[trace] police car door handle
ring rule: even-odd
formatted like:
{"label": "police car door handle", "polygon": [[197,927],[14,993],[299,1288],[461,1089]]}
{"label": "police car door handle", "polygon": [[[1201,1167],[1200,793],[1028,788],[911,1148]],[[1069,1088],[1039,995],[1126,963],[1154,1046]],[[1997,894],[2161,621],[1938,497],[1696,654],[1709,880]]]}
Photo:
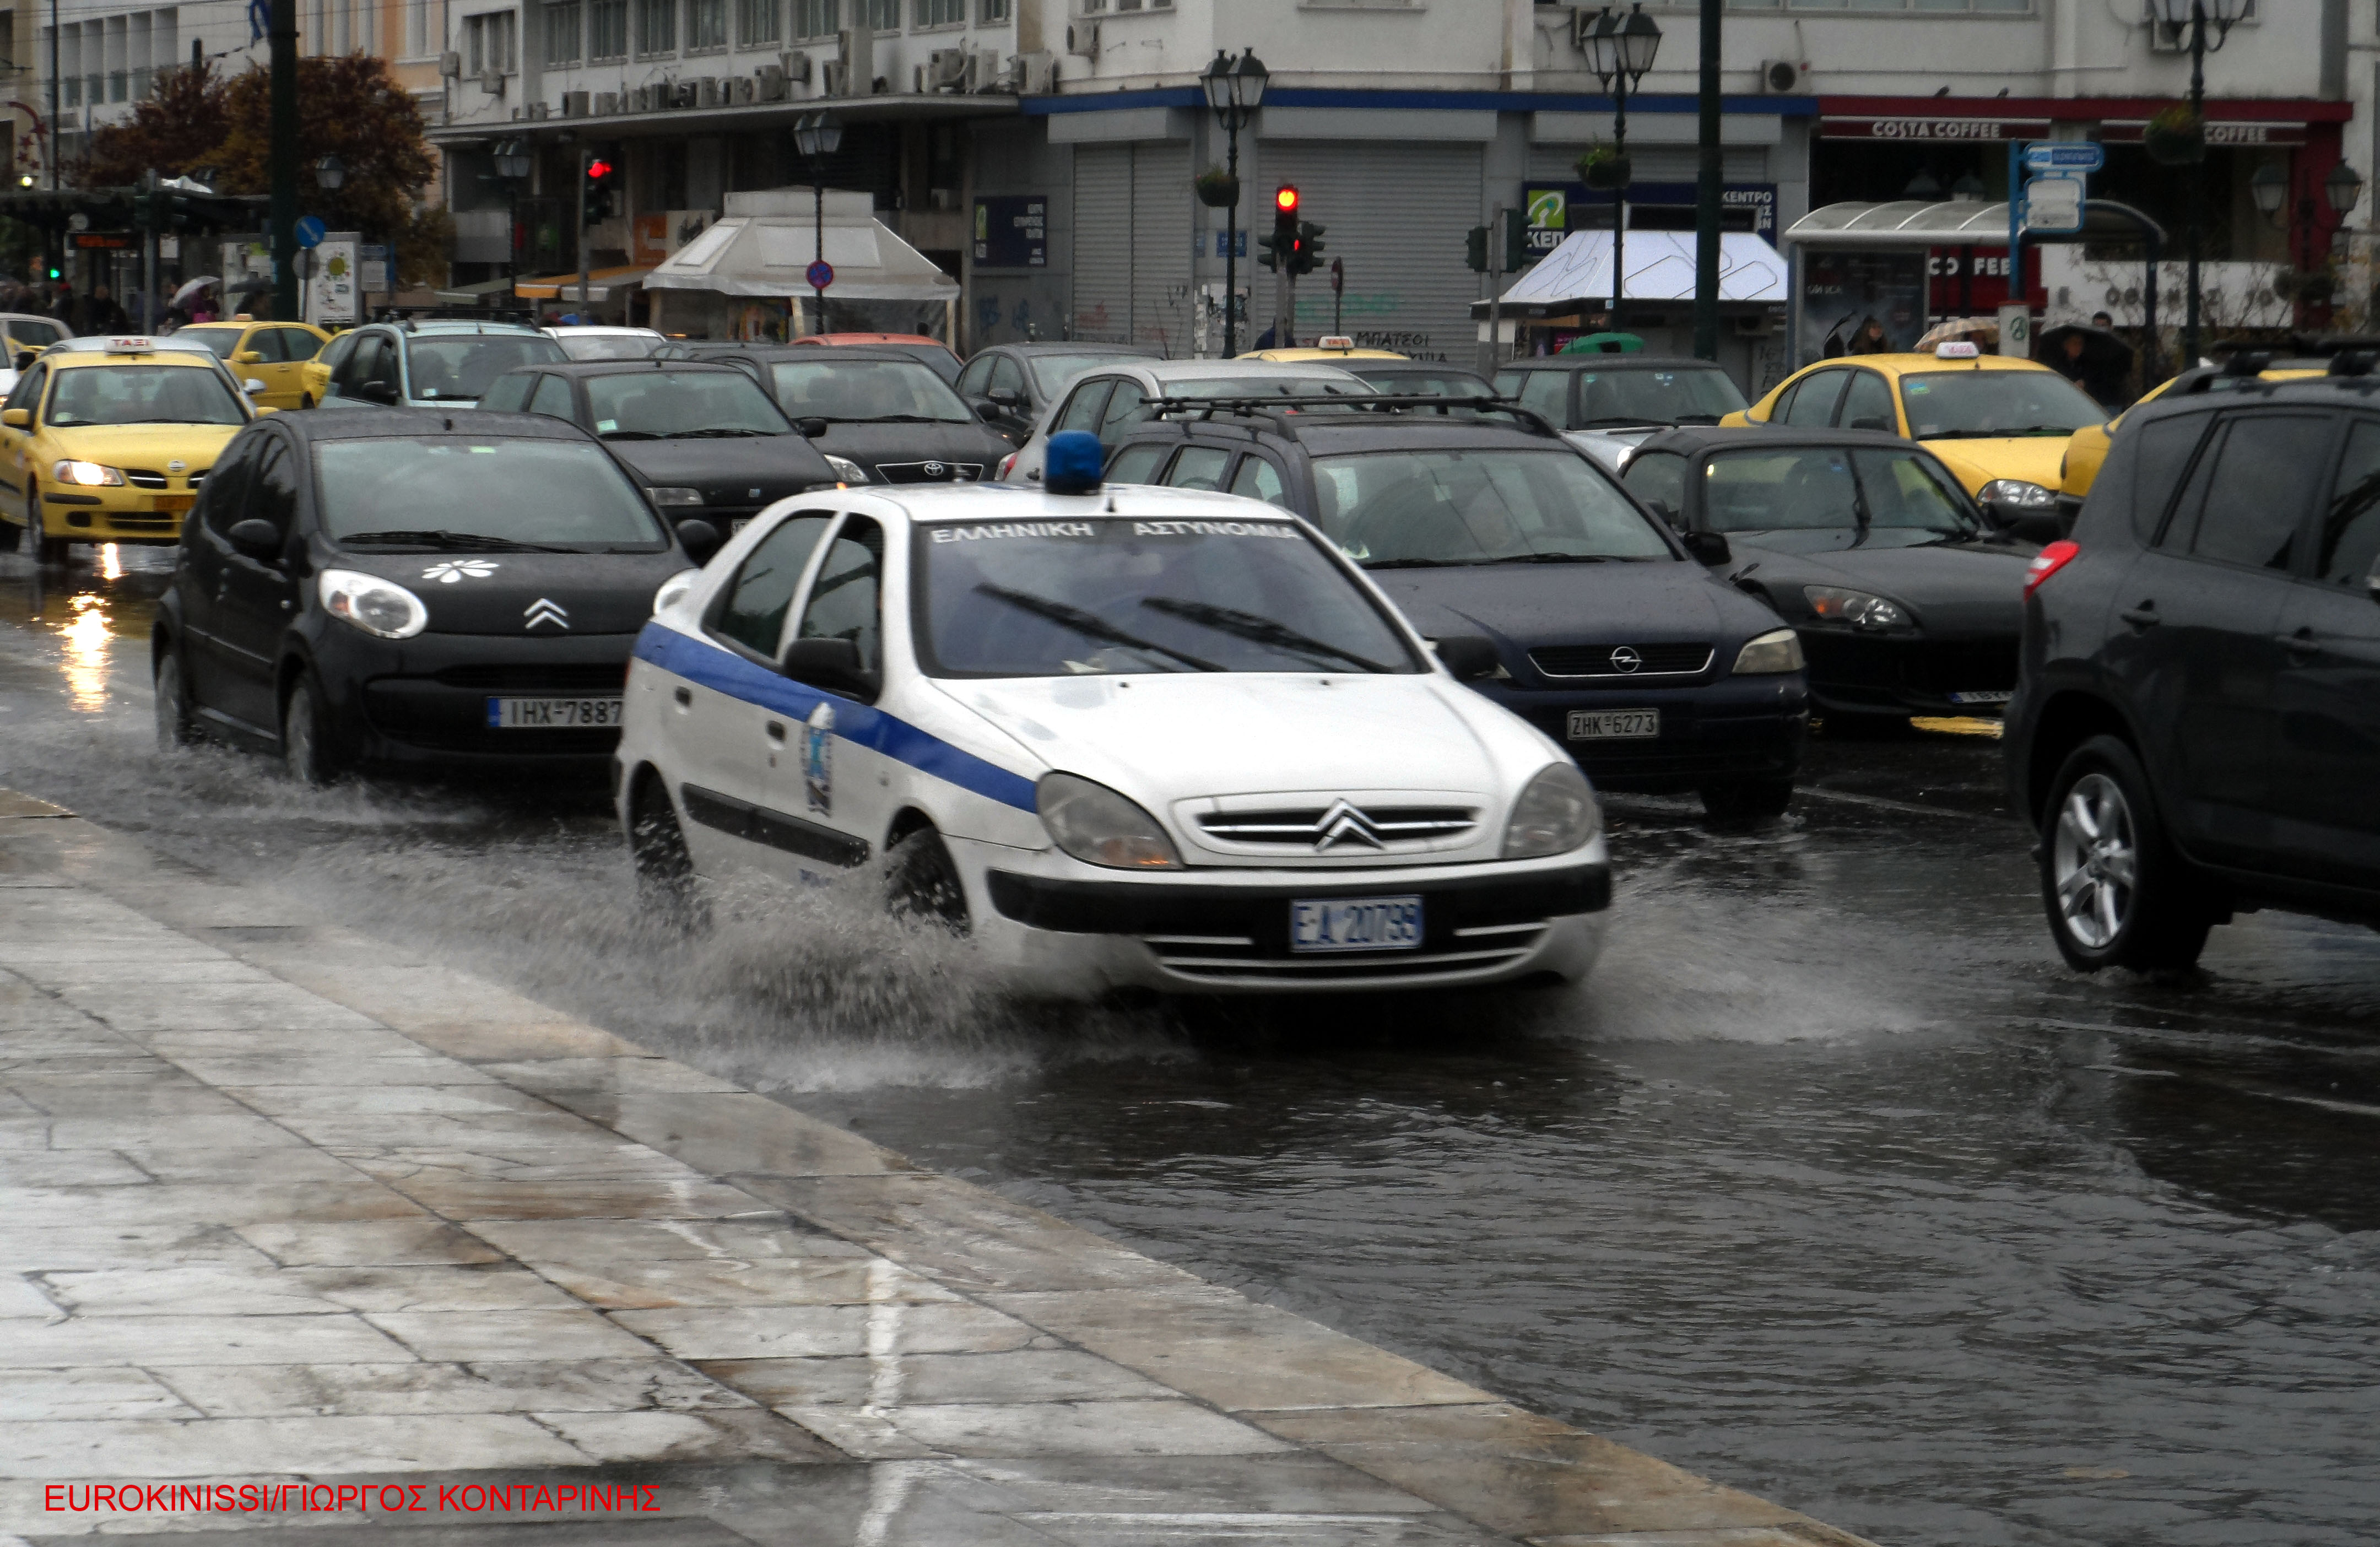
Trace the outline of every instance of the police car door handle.
{"label": "police car door handle", "polygon": [[768,738],[774,742],[783,743],[786,734],[784,725],[781,722],[773,721],[767,722],[765,729]]}

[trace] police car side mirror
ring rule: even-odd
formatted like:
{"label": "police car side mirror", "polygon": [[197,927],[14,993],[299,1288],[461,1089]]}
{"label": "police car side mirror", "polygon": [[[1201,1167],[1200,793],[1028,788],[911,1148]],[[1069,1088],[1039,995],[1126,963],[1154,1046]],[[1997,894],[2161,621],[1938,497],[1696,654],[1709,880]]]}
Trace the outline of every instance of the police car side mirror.
{"label": "police car side mirror", "polygon": [[272,522],[261,518],[249,518],[235,523],[225,533],[226,540],[237,553],[261,561],[277,558],[282,545],[281,532]]}
{"label": "police car side mirror", "polygon": [[718,529],[707,520],[691,518],[677,524],[675,530],[678,541],[688,555],[698,565],[707,564],[722,544],[722,539]]}
{"label": "police car side mirror", "polygon": [[1691,557],[1706,566],[1716,566],[1731,562],[1731,549],[1725,536],[1718,532],[1698,531],[1682,534],[1682,541]]}
{"label": "police car side mirror", "polygon": [[1435,640],[1435,652],[1439,660],[1455,677],[1466,681],[1485,678],[1493,675],[1500,664],[1494,645],[1487,639],[1475,636],[1454,636]]}
{"label": "police car side mirror", "polygon": [[780,661],[780,671],[789,678],[826,689],[871,698],[879,687],[877,674],[862,670],[857,642],[844,638],[807,638],[789,641]]}

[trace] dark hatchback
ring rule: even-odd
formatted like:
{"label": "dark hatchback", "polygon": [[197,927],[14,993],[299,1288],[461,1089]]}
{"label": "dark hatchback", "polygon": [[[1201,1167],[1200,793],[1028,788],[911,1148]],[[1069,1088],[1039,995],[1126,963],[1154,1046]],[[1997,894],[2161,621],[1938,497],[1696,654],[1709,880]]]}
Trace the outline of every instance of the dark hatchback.
{"label": "dark hatchback", "polygon": [[[357,764],[569,763],[601,769],[616,743],[628,656],[663,584],[692,570],[687,552],[606,448],[576,427],[541,417],[474,411],[402,411],[272,416],[241,432],[217,462],[185,528],[174,579],[161,602],[152,644],[160,744],[177,745],[200,731],[281,754],[296,777],[319,784]],[[700,545],[715,534],[690,522],[685,535]]]}
{"label": "dark hatchback", "polygon": [[725,536],[775,500],[843,481],[837,469],[790,423],[772,399],[745,372],[724,364],[648,359],[562,363],[525,368],[497,379],[481,401],[483,409],[542,414],[574,423],[602,440],[637,476],[653,503],[675,522],[700,517]]}
{"label": "dark hatchback", "polygon": [[1511,362],[1500,368],[1494,384],[1498,393],[1532,409],[1563,431],[1628,431],[1689,424],[1715,424],[1723,416],[1747,406],[1742,392],[1725,370],[1711,361],[1639,354],[1583,354],[1548,356]]}
{"label": "dark hatchback", "polygon": [[989,423],[1021,445],[1042,415],[1053,408],[1065,386],[1081,372],[1119,359],[1153,358],[1153,351],[1123,345],[1068,342],[1008,344],[989,347],[970,358],[954,384],[958,394]]}
{"label": "dark hatchback", "polygon": [[2015,687],[2023,579],[2034,548],[1991,530],[1952,473],[1919,445],[1874,432],[1761,429],[1675,429],[1647,439],[1630,460],[1624,481],[1733,585],[1761,598],[1797,628],[1807,661],[1811,694],[1824,713],[1840,717],[1998,713]]}
{"label": "dark hatchback", "polygon": [[1312,397],[1198,404],[1134,428],[1109,462],[1109,481],[1230,491],[1303,515],[1371,574],[1461,677],[1555,737],[1598,785],[1617,790],[1698,791],[1714,816],[1773,815],[1789,802],[1808,718],[1801,655],[1792,634],[1767,606],[1715,579],[1605,471],[1568,445],[1537,417],[1505,408],[1498,420],[1477,413],[1477,399]]}
{"label": "dark hatchback", "polygon": [[902,353],[863,347],[746,346],[731,349],[705,348],[699,358],[737,367],[760,384],[820,452],[849,461],[872,483],[975,482],[990,479],[1014,448],[933,370]]}
{"label": "dark hatchback", "polygon": [[2042,895],[2055,943],[2075,968],[2180,968],[2196,961],[2210,927],[2265,906],[2380,926],[2380,386],[2368,354],[2334,362],[2332,379],[2263,384],[2136,406],[2114,441],[2069,539],[2041,550],[2026,591],[2022,685],[2010,711],[2006,752],[2015,803],[2038,829]]}

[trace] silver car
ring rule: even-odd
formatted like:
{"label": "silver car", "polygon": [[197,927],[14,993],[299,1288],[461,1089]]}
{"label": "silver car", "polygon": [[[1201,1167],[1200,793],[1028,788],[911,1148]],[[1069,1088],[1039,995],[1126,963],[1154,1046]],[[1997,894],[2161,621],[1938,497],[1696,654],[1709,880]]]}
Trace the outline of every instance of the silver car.
{"label": "silver car", "polygon": [[1370,396],[1376,390],[1348,371],[1318,363],[1225,359],[1163,360],[1122,359],[1084,371],[1063,388],[1051,410],[1042,416],[1026,443],[1003,466],[1000,478],[1012,482],[1039,482],[1049,436],[1059,430],[1083,430],[1097,435],[1111,453],[1130,427],[1155,417],[1150,402],[1168,397],[1212,399],[1268,396]]}

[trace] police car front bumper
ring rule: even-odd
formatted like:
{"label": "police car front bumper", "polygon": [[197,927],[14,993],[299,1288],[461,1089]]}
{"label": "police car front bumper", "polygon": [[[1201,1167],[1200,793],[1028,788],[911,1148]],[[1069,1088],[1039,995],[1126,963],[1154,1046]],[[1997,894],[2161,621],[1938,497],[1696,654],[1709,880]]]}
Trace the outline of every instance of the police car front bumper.
{"label": "police car front bumper", "polygon": [[[1300,993],[1482,985],[1531,979],[1576,980],[1589,971],[1601,947],[1611,887],[1607,852],[1600,838],[1584,849],[1548,860],[1313,871],[1202,868],[1134,875],[1091,868],[1056,853],[953,840],[949,845],[968,891],[974,933],[995,971],[1033,991],[1083,996],[1124,987],[1188,993]],[[1422,933],[1418,944],[1403,949],[1300,951],[1292,943],[1293,905],[1300,901],[1407,897],[1421,902]]]}

